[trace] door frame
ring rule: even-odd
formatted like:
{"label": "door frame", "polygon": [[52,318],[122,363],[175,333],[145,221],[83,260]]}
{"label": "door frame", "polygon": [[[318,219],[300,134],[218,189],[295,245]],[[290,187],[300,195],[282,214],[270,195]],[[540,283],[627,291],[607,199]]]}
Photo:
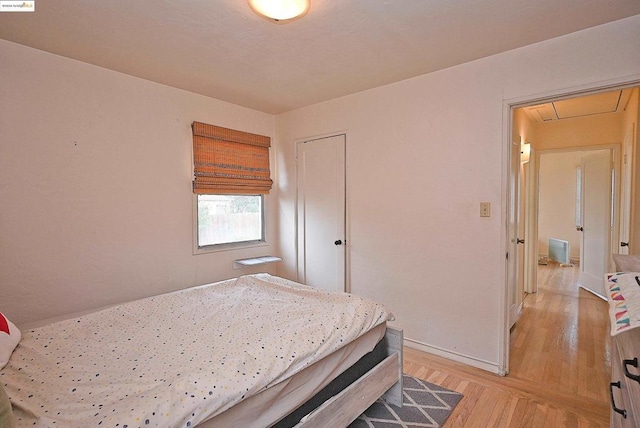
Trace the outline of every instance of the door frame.
{"label": "door frame", "polygon": [[299,239],[298,196],[299,191],[297,179],[298,169],[297,158],[298,160],[298,147],[300,143],[334,137],[344,135],[344,143],[345,147],[344,160],[344,168],[345,198],[344,205],[345,209],[344,216],[344,230],[346,244],[344,247],[344,282],[345,292],[351,293],[350,257],[349,244],[350,240],[349,191],[348,168],[348,131],[344,130],[310,136],[302,138],[298,138],[293,141],[295,172],[293,179],[295,183],[294,214],[294,238],[295,260],[295,269],[296,281],[300,282],[299,274],[300,270],[299,262],[300,256]]}
{"label": "door frame", "polygon": [[[499,341],[499,350],[498,373],[505,376],[509,371],[510,344],[509,311],[512,291],[515,285],[511,282],[508,273],[518,254],[509,254],[510,245],[518,236],[511,236],[509,223],[518,219],[512,219],[515,201],[509,197],[509,187],[514,178],[511,173],[510,163],[512,151],[516,147],[512,144],[513,114],[515,109],[554,101],[621,89],[631,88],[640,85],[640,73],[635,75],[603,82],[594,82],[580,86],[559,89],[536,95],[532,95],[503,100],[503,120],[502,145],[503,171],[501,196],[503,223],[501,245],[501,256],[505,262],[503,271],[504,285],[501,290],[501,311],[500,316],[502,321],[503,333]],[[616,188],[619,184],[619,174],[616,178]],[[525,236],[525,240],[531,240],[533,236]],[[613,160],[619,163],[619,158]],[[619,200],[619,190],[616,194]],[[528,234],[531,234],[531,227]]]}
{"label": "door frame", "polygon": [[[613,226],[610,230],[608,266],[610,270],[613,268],[613,260],[611,256],[615,250],[613,246],[614,238],[619,235],[619,214],[621,206],[621,182],[618,177],[620,176],[621,145],[616,143],[609,144],[593,145],[545,149],[536,151],[536,165],[534,173],[535,189],[532,189],[535,195],[536,200],[539,200],[540,194],[540,189],[538,185],[540,177],[541,156],[545,154],[556,154],[574,152],[587,152],[605,150],[609,151],[610,162],[616,178],[614,183],[613,196],[612,211],[613,215],[611,219]],[[535,222],[536,233],[532,238],[537,244],[539,237],[537,233],[539,226],[539,213],[537,209],[536,211],[531,213],[532,221]],[[537,283],[533,289],[537,292]],[[538,250],[536,245],[536,255]]]}

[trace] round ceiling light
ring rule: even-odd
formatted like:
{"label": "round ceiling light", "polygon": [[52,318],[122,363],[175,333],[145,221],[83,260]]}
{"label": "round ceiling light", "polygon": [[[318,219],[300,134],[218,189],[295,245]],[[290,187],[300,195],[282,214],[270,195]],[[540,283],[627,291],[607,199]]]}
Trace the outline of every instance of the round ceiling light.
{"label": "round ceiling light", "polygon": [[288,21],[302,16],[307,13],[309,6],[309,0],[248,0],[250,7],[258,14],[275,21]]}

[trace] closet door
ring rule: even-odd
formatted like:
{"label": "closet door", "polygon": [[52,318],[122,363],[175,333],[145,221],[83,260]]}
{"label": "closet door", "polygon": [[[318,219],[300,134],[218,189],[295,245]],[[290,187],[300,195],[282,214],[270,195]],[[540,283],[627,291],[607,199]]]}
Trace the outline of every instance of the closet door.
{"label": "closet door", "polygon": [[298,264],[298,281],[308,285],[332,290],[345,291],[346,240],[345,225],[345,134],[297,143],[297,242]]}

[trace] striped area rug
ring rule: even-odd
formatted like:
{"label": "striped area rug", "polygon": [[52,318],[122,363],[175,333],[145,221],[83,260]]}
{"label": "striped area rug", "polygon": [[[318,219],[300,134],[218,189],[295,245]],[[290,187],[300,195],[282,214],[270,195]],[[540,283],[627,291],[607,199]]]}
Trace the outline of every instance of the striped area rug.
{"label": "striped area rug", "polygon": [[349,428],[407,428],[430,427],[441,427],[462,398],[462,394],[404,374],[403,379],[403,408],[388,404],[381,400],[377,401],[349,426]]}

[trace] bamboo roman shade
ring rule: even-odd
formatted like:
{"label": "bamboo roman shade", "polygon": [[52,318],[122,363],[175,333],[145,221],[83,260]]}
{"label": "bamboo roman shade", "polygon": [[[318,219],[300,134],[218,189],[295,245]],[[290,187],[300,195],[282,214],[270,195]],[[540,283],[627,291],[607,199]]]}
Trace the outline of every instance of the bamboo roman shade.
{"label": "bamboo roman shade", "polygon": [[269,158],[270,137],[244,132],[198,122],[192,122],[193,137],[194,173],[193,192],[199,194],[268,194],[272,186],[272,181],[270,177]]}

